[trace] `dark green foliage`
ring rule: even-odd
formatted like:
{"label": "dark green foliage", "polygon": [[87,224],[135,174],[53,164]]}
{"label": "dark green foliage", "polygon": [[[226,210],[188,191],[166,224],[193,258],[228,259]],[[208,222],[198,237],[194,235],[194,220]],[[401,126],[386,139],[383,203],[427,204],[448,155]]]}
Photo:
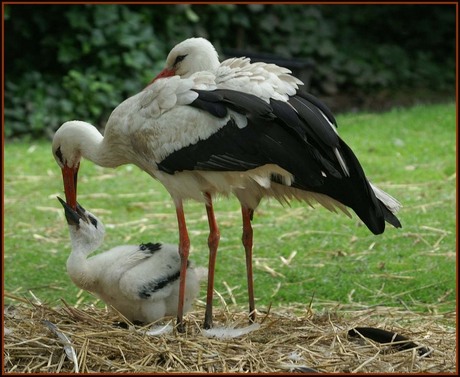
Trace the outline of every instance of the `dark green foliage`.
{"label": "dark green foliage", "polygon": [[381,88],[410,87],[421,87],[437,90],[452,86],[455,80],[455,6],[418,5],[366,6],[348,5],[339,7],[341,12],[337,12],[337,7],[324,7],[323,17],[334,19],[333,43],[341,48],[333,60],[333,72],[340,77],[338,84],[371,90]]}
{"label": "dark green foliage", "polygon": [[9,16],[4,27],[8,36],[5,40],[6,62],[5,66],[6,82],[6,137],[26,133],[32,136],[38,136],[55,131],[65,120],[76,119],[85,120],[102,127],[113,108],[127,97],[141,90],[160,68],[167,47],[155,35],[149,14],[120,5],[74,5],[22,6],[9,6]]}
{"label": "dark green foliage", "polygon": [[438,91],[454,88],[455,78],[455,5],[273,5],[259,4],[237,5],[232,4],[182,5],[5,5],[5,135],[9,137],[27,135],[34,137],[49,136],[65,121],[72,119],[86,120],[102,128],[114,107],[124,99],[142,89],[160,71],[167,53],[173,45],[190,36],[202,36],[210,39],[221,53],[227,49],[269,53],[291,58],[311,59],[316,63],[310,89],[314,94],[358,91],[370,95],[381,90],[416,89],[420,88]]}

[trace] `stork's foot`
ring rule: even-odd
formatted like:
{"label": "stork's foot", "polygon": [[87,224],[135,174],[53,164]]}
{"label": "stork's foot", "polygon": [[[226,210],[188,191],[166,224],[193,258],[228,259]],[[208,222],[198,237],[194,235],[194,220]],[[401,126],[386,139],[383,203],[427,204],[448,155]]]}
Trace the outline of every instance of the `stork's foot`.
{"label": "stork's foot", "polygon": [[213,327],[213,323],[212,316],[208,317],[209,316],[205,315],[205,319],[203,324],[203,328],[207,330],[207,329],[211,329]]}
{"label": "stork's foot", "polygon": [[251,312],[250,310],[249,317],[249,324],[251,324],[255,323],[256,315],[256,311],[254,308]]}
{"label": "stork's foot", "polygon": [[179,333],[185,333],[185,324],[183,320],[184,319],[178,318],[177,319],[177,323],[176,328]]}

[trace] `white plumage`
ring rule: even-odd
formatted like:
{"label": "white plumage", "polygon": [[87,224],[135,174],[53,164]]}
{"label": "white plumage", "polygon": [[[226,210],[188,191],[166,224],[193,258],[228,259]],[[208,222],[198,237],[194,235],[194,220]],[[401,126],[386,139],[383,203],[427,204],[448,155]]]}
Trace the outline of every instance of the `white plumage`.
{"label": "white plumage", "polygon": [[[102,245],[105,232],[104,225],[97,217],[80,206],[75,211],[63,201],[59,199],[64,207],[70,235],[72,249],[67,261],[67,271],[74,284],[83,289],[95,294],[107,304],[112,306],[131,321],[149,323],[167,316],[177,316],[179,288],[180,258],[177,245],[150,243],[138,245],[122,245],[89,257],[93,253]],[[198,296],[200,274],[190,265],[187,270],[187,281],[184,308],[185,312],[191,310],[194,299]]]}

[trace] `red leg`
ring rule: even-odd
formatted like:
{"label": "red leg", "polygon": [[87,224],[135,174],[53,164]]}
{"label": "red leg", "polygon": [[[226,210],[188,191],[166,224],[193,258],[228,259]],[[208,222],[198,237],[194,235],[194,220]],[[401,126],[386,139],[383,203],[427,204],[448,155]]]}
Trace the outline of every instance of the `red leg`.
{"label": "red leg", "polygon": [[208,282],[205,317],[204,324],[204,328],[208,329],[212,327],[212,312],[213,300],[214,278],[215,266],[218,246],[220,238],[220,234],[217,223],[215,217],[213,208],[211,195],[208,193],[205,194],[207,201],[206,208],[209,226],[210,231],[208,239],[209,254],[208,277]]}
{"label": "red leg", "polygon": [[184,332],[185,330],[183,319],[183,309],[184,305],[187,265],[190,246],[190,242],[187,229],[186,224],[183,208],[182,201],[178,201],[180,202],[176,202],[176,213],[178,222],[179,232],[179,253],[181,261],[180,277],[179,296],[178,308],[177,317],[177,327],[179,332]]}
{"label": "red leg", "polygon": [[247,278],[248,286],[249,308],[250,322],[255,322],[255,309],[254,294],[253,281],[252,258],[253,236],[253,231],[251,223],[252,217],[254,211],[242,205],[243,234],[242,237],[242,242],[245,248],[246,260]]}

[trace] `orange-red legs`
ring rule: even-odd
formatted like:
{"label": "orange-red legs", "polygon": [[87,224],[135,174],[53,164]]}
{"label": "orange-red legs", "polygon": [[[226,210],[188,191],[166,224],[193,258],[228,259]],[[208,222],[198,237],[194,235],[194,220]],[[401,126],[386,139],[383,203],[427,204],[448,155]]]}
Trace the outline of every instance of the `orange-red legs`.
{"label": "orange-red legs", "polygon": [[[205,194],[207,200],[206,207],[210,231],[208,239],[209,252],[208,281],[204,328],[208,329],[212,327],[212,307],[214,283],[214,276],[217,251],[220,238],[220,234],[217,223],[215,218],[211,195],[208,193]],[[179,298],[177,318],[177,328],[180,333],[185,331],[183,320],[183,309],[185,294],[185,288],[186,274],[190,245],[183,209],[182,201],[176,202],[176,211],[179,229],[179,251],[181,262]],[[255,308],[253,282],[252,255],[253,239],[253,231],[251,223],[254,211],[242,205],[243,233],[242,242],[245,249],[249,303],[249,316],[250,322],[255,322]]]}
{"label": "orange-red legs", "polygon": [[177,317],[177,328],[179,332],[185,332],[185,327],[183,321],[183,311],[185,295],[185,289],[187,265],[190,247],[190,242],[186,225],[185,218],[182,201],[177,200],[176,203],[176,213],[178,222],[179,234],[179,253],[181,261],[180,278],[179,293],[179,297]]}
{"label": "orange-red legs", "polygon": [[217,254],[217,250],[220,238],[220,234],[218,226],[215,218],[211,195],[209,193],[205,193],[206,201],[206,208],[208,220],[209,227],[210,231],[208,239],[209,254],[208,275],[208,282],[206,304],[204,324],[204,328],[208,329],[212,327],[212,312],[213,300],[214,278],[216,258]]}
{"label": "orange-red legs", "polygon": [[254,294],[253,281],[252,258],[253,236],[253,231],[252,227],[251,222],[253,216],[254,210],[244,206],[242,206],[242,215],[243,227],[242,242],[245,249],[246,260],[247,280],[248,287],[249,307],[249,319],[252,324],[255,320],[255,309]]}

